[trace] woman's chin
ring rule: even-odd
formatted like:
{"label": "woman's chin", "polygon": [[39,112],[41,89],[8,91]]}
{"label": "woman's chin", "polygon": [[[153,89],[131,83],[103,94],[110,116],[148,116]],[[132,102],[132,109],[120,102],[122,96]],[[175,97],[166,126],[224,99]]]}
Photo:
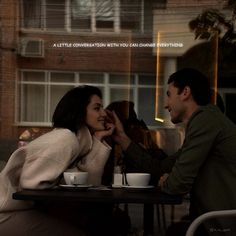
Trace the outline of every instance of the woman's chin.
{"label": "woman's chin", "polygon": [[103,126],[98,127],[100,126],[96,127],[91,128],[91,129],[93,132],[104,131],[105,129],[105,127]]}

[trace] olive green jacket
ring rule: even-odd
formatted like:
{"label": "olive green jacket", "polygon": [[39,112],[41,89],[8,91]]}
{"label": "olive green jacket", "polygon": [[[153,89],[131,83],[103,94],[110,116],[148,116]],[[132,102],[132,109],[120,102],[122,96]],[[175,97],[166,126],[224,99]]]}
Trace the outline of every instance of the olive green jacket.
{"label": "olive green jacket", "polygon": [[209,105],[202,107],[191,116],[187,125],[186,130],[185,139],[181,149],[178,153],[178,156],[164,188],[165,191],[172,194],[178,194],[191,192],[191,200],[193,210],[198,215],[211,210],[231,209],[236,207],[236,129],[236,125],[223,115],[216,106]]}
{"label": "olive green jacket", "polygon": [[170,174],[164,187],[164,191],[170,194],[184,194],[190,192],[191,200],[190,215],[194,218],[201,214],[211,210],[236,209],[236,125],[232,122],[215,106],[211,105],[203,106],[192,115],[186,127],[185,138],[184,142],[181,148],[176,154],[165,159],[161,163],[149,156],[140,148],[138,152],[138,145],[132,144],[126,152],[126,158],[130,158],[129,162],[136,162],[135,166],[145,163],[144,166],[149,166],[153,172],[154,165],[159,175],[169,170]]}

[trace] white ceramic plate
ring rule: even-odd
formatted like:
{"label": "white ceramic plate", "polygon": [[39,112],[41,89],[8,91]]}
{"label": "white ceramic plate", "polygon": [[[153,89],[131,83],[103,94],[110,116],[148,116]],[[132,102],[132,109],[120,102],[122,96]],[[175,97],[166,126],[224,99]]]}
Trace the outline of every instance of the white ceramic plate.
{"label": "white ceramic plate", "polygon": [[63,188],[74,189],[86,189],[90,187],[92,187],[92,185],[66,185],[60,184],[59,186]]}
{"label": "white ceramic plate", "polygon": [[125,188],[130,189],[148,189],[153,188],[155,187],[151,185],[145,186],[137,186],[136,186],[125,185],[121,187]]}
{"label": "white ceramic plate", "polygon": [[112,188],[122,188],[124,186],[122,185],[118,185],[112,184]]}

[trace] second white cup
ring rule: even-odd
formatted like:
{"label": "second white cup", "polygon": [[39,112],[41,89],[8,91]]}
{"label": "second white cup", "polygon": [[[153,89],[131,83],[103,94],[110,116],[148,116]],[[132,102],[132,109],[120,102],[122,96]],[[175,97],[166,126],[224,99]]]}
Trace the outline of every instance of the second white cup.
{"label": "second white cup", "polygon": [[149,173],[126,173],[126,178],[128,185],[133,186],[147,186],[149,184],[150,178],[151,177]]}

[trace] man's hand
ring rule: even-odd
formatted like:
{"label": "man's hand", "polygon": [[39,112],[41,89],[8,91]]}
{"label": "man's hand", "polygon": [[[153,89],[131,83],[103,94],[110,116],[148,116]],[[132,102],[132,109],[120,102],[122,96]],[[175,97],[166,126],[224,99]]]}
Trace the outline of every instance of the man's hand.
{"label": "man's hand", "polygon": [[108,118],[109,119],[113,121],[115,126],[115,131],[112,135],[113,140],[118,144],[121,145],[122,150],[125,151],[127,149],[131,142],[130,138],[127,136],[125,132],[122,124],[118,117],[114,111],[108,111],[106,110]]}
{"label": "man's hand", "polygon": [[158,181],[158,186],[161,187],[162,190],[164,186],[167,179],[168,179],[169,175],[170,174],[166,173],[165,174],[161,176],[159,182]]}

